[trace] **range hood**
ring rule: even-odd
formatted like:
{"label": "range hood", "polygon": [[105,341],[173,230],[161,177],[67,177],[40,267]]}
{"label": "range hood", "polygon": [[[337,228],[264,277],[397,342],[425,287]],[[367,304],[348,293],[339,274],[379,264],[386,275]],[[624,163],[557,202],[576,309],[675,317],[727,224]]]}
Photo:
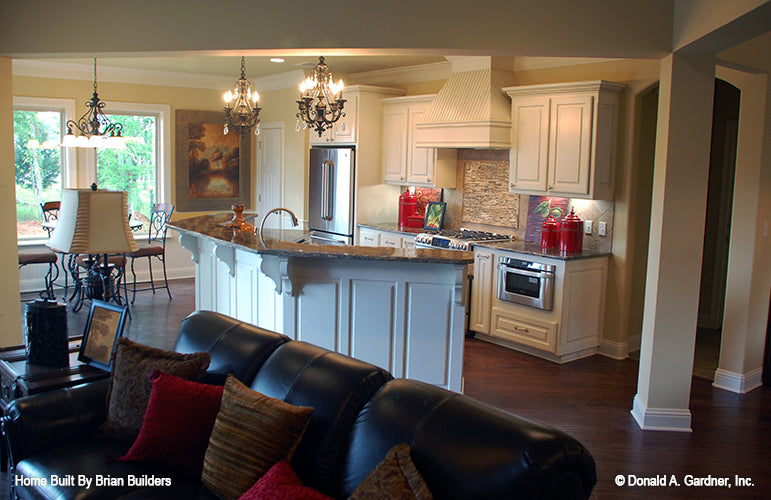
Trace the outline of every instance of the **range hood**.
{"label": "range hood", "polygon": [[415,143],[416,147],[447,148],[506,149],[511,147],[510,139],[511,119],[510,98],[500,89],[516,84],[509,60],[489,57],[446,57],[452,64],[453,72],[427,109],[421,121],[416,124],[416,139]]}

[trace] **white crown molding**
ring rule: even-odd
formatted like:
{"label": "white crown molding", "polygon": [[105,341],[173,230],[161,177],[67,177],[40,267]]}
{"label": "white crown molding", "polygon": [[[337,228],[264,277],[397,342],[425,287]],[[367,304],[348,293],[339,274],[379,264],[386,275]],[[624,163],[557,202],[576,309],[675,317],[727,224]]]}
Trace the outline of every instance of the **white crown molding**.
{"label": "white crown molding", "polygon": [[[230,88],[236,79],[218,76],[149,70],[142,70],[99,66],[97,74],[98,81],[179,87],[211,89]],[[74,80],[93,80],[93,66],[80,64],[14,59],[13,64],[13,75],[47,78],[54,78]]]}
{"label": "white crown molding", "polygon": [[452,67],[449,61],[428,64],[409,66],[397,68],[357,73],[351,75],[351,82],[358,84],[369,84],[387,86],[402,85],[404,84],[438,80],[446,80],[452,75]]}

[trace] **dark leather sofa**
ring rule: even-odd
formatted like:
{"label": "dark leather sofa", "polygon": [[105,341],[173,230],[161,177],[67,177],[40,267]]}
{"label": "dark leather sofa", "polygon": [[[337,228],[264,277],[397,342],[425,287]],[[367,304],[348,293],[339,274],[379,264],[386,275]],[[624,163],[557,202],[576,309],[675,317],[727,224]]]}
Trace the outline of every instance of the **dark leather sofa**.
{"label": "dark leather sofa", "polygon": [[[230,372],[255,390],[293,404],[316,408],[291,464],[305,484],[338,498],[346,498],[394,445],[404,442],[411,446],[411,457],[436,498],[465,499],[541,498],[546,499],[588,498],[596,481],[595,461],[579,442],[567,434],[496,409],[459,394],[412,380],[396,379],[378,367],[208,311],[196,311],[182,322],[175,350],[183,353],[205,351],[212,355],[207,381],[220,384]],[[161,498],[166,499],[215,498],[201,482],[139,463],[108,462],[105,457],[117,457],[126,452],[128,445],[96,437],[96,430],[106,419],[105,397],[108,384],[106,380],[18,399],[10,408],[3,425],[12,458],[11,483],[19,499]],[[140,485],[121,487],[91,485],[89,489],[68,486],[40,485],[36,478],[79,476],[95,477],[173,477],[171,488]]]}

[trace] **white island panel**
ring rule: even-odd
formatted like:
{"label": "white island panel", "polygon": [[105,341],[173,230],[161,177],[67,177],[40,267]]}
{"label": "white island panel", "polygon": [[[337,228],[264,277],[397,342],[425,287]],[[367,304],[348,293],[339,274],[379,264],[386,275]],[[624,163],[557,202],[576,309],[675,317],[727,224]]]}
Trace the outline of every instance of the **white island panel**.
{"label": "white island panel", "polygon": [[394,328],[396,282],[388,280],[357,280],[351,280],[350,296],[351,294],[349,351],[347,354],[355,358],[386,368],[393,373],[395,371],[393,345],[395,335]]}

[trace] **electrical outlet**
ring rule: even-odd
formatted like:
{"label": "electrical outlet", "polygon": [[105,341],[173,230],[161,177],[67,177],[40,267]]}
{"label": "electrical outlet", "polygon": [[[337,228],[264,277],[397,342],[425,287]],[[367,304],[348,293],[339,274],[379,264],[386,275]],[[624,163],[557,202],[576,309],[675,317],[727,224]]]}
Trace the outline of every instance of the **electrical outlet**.
{"label": "electrical outlet", "polygon": [[590,220],[585,220],[584,223],[584,233],[588,235],[591,235],[592,233],[592,221]]}
{"label": "electrical outlet", "polygon": [[607,222],[602,221],[604,222],[599,222],[598,227],[598,232],[599,236],[606,236],[607,232]]}

